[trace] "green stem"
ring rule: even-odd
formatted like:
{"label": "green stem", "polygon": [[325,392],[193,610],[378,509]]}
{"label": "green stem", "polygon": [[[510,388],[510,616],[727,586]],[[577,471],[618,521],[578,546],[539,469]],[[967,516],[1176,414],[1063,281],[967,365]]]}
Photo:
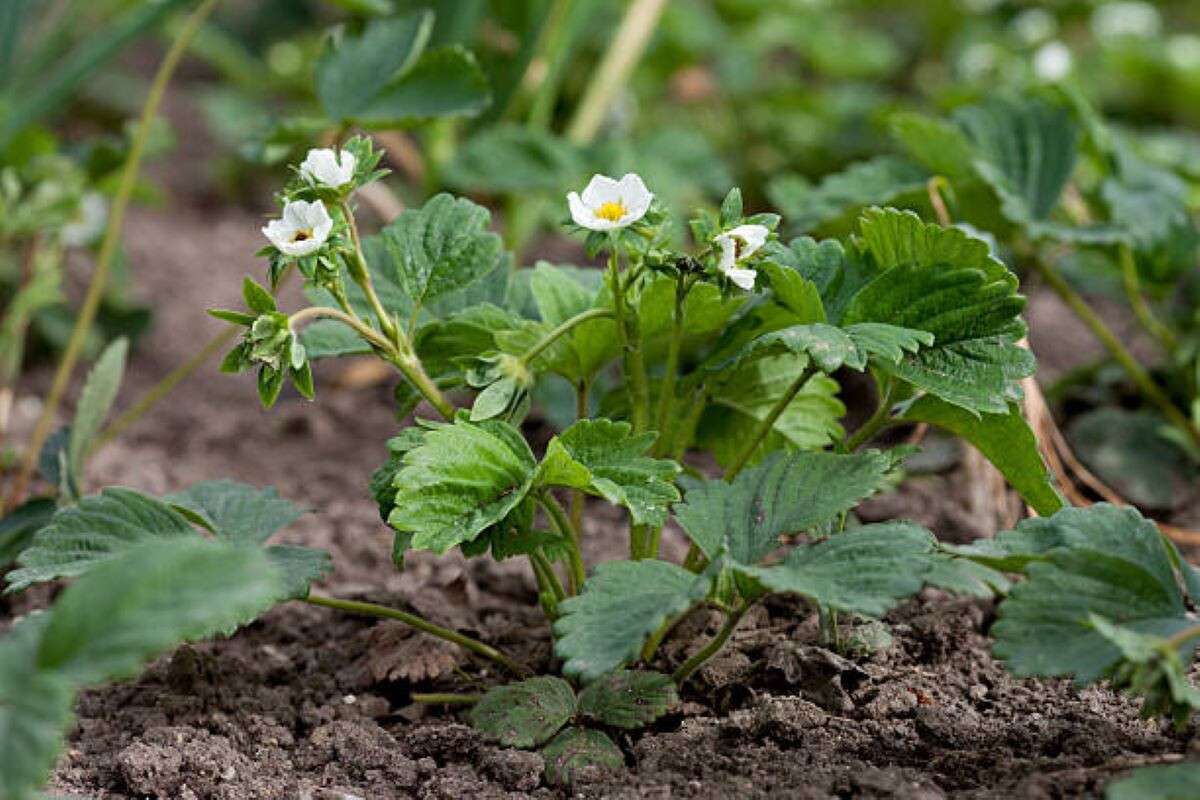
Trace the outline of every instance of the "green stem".
{"label": "green stem", "polygon": [[623,355],[624,378],[627,384],[630,404],[630,418],[634,434],[642,433],[647,429],[648,401],[647,380],[639,333],[635,328],[633,320],[626,305],[625,286],[621,280],[617,253],[615,247],[609,258],[609,277],[614,303],[614,314],[618,336]]}
{"label": "green stem", "polygon": [[289,327],[295,330],[298,325],[311,319],[324,318],[337,320],[352,328],[364,339],[374,346],[380,349],[385,355],[394,357],[399,355],[394,344],[381,336],[380,332],[371,327],[354,315],[338,309],[326,306],[309,306],[289,316]]}
{"label": "green stem", "polygon": [[570,544],[569,553],[572,587],[577,593],[581,590],[586,577],[586,570],[581,551],[581,537],[579,531],[573,528],[566,512],[551,492],[547,490],[540,493],[537,499],[549,516],[559,532]]}
{"label": "green stem", "polygon": [[431,622],[417,615],[377,604],[342,599],[309,594],[303,601],[310,604],[343,611],[348,613],[400,621],[416,629],[460,646],[480,656],[499,664],[514,674],[522,676],[529,674],[529,669],[505,655],[495,648],[475,639]]}
{"label": "green stem", "polygon": [[740,473],[759,446],[767,437],[773,429],[776,422],[813,375],[819,370],[815,367],[809,364],[788,388],[783,395],[776,403],[766,417],[757,427],[743,450],[736,459],[726,474],[725,479],[730,482]]}
{"label": "green stem", "polygon": [[687,660],[672,674],[672,678],[676,685],[681,687],[695,671],[713,656],[720,651],[730,637],[743,616],[752,605],[745,604],[730,611],[727,616],[724,624],[717,634],[699,651]]}
{"label": "green stem", "polygon": [[1123,368],[1147,400],[1157,407],[1170,422],[1188,435],[1200,447],[1200,431],[1157,385],[1150,376],[1082,297],[1075,292],[1056,270],[1041,259],[1035,258],[1032,263],[1046,281],[1101,342],[1111,355]]}
{"label": "green stem", "polygon": [[535,570],[541,572],[546,583],[546,588],[553,593],[557,601],[561,602],[568,596],[557,576],[552,564],[541,550],[536,550],[528,555]]}
{"label": "green stem", "polygon": [[664,375],[659,397],[657,424],[659,435],[655,445],[655,453],[661,455],[667,448],[669,441],[668,430],[670,426],[671,415],[675,402],[675,388],[678,375],[679,363],[685,324],[686,302],[688,287],[684,276],[680,275],[677,279],[672,331],[668,344],[668,349]]}
{"label": "green stem", "polygon": [[535,90],[528,117],[529,126],[544,130],[548,129],[561,83],[562,71],[574,29],[579,26],[568,25],[575,0],[553,0],[537,42],[534,55],[530,62],[529,70],[542,69],[542,76]]}
{"label": "green stem", "polygon": [[[586,501],[584,492],[578,488],[571,492],[571,503],[570,520],[573,531],[583,532],[583,514]],[[585,379],[576,386],[576,420],[582,420],[589,417],[589,393],[590,389],[589,382]]]}
{"label": "green stem", "polygon": [[98,451],[123,433],[140,419],[179,384],[215,355],[223,350],[241,331],[236,327],[228,327],[216,335],[196,353],[169,373],[144,394],[134,405],[120,415],[98,435],[89,454]]}
{"label": "green stem", "polygon": [[482,695],[474,694],[434,693],[413,693],[408,696],[412,702],[430,705],[474,705],[482,699]]}
{"label": "green stem", "polygon": [[1119,248],[1119,257],[1122,273],[1124,291],[1135,315],[1145,330],[1157,340],[1166,351],[1171,352],[1177,345],[1176,338],[1171,330],[1158,319],[1141,293],[1137,268],[1133,250],[1127,245],[1122,244]]}
{"label": "green stem", "polygon": [[391,317],[386,311],[376,291],[371,278],[368,264],[365,258],[355,217],[347,202],[343,200],[339,204],[349,228],[357,262],[357,269],[350,270],[351,275],[364,292],[374,312],[378,318],[381,329],[390,340],[398,342],[399,334],[397,327]]}
{"label": "green stem", "polygon": [[880,399],[876,410],[868,420],[851,435],[846,438],[843,447],[846,452],[853,452],[869,441],[883,428],[891,421],[891,399],[892,387],[890,383],[880,391]]}
{"label": "green stem", "polygon": [[564,321],[548,333],[519,358],[526,366],[530,363],[561,337],[576,327],[591,320],[603,318],[610,318],[614,316],[614,311],[603,308],[593,308],[584,311]]}
{"label": "green stem", "polygon": [[588,86],[567,129],[567,138],[577,144],[589,144],[594,138],[618,90],[627,84],[631,73],[642,56],[666,5],[666,0],[632,0]]}
{"label": "green stem", "polygon": [[1182,630],[1166,639],[1165,645],[1173,649],[1177,650],[1190,641],[1200,637],[1200,625],[1196,625]]}
{"label": "green stem", "polygon": [[699,385],[694,392],[691,404],[681,421],[673,430],[670,453],[673,460],[681,463],[705,409],[708,399],[705,385]]}
{"label": "green stem", "polygon": [[108,284],[112,262],[116,254],[126,212],[136,187],[142,159],[157,112],[172,75],[194,37],[220,0],[203,0],[190,15],[158,67],[132,138],[129,151],[111,207],[105,233],[87,291],[42,410],[23,456],[22,463],[8,500],[10,510],[20,502],[31,479],[43,446],[53,427],[58,408],[91,329]]}

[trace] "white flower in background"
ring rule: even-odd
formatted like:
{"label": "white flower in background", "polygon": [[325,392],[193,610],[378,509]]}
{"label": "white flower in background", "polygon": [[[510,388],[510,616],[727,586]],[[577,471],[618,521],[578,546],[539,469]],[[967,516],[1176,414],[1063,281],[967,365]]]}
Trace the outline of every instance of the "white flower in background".
{"label": "white flower in background", "polygon": [[1031,45],[1046,41],[1056,34],[1058,27],[1057,19],[1049,12],[1044,9],[1035,7],[1026,10],[1017,15],[1010,24],[1015,35],[1026,45]]}
{"label": "white flower in background", "polygon": [[1166,51],[1168,59],[1177,69],[1189,71],[1200,71],[1200,36],[1193,34],[1180,34],[1171,37],[1167,40]]}
{"label": "white flower in background", "polygon": [[261,230],[277,249],[289,256],[300,257],[312,254],[324,244],[332,229],[333,222],[321,201],[293,201],[286,204],[280,219],[273,220]]}
{"label": "white flower in background", "polygon": [[958,58],[957,63],[958,70],[965,79],[974,81],[984,79],[996,68],[998,61],[998,50],[994,45],[984,42],[975,42],[966,47]]}
{"label": "white flower in background", "polygon": [[764,245],[769,234],[769,229],[764,226],[755,224],[747,224],[738,226],[714,238],[714,242],[721,249],[717,268],[736,285],[746,291],[750,291],[754,288],[756,277],[756,270],[735,266],[740,262],[752,255]]}
{"label": "white flower in background", "polygon": [[575,223],[590,230],[603,231],[623,228],[641,219],[649,209],[653,196],[636,173],[627,173],[619,181],[603,175],[594,175],[582,193],[571,192],[567,196],[570,213]]}
{"label": "white flower in background", "polygon": [[345,150],[338,151],[328,148],[310,149],[299,168],[302,177],[316,185],[337,189],[351,182],[354,175],[356,160],[353,154]]}
{"label": "white flower in background", "polygon": [[1033,56],[1033,69],[1035,74],[1044,81],[1059,81],[1066,77],[1071,71],[1073,59],[1071,52],[1065,44],[1058,40],[1049,42],[1038,49]]}
{"label": "white flower in background", "polygon": [[1160,34],[1162,26],[1162,18],[1160,12],[1151,3],[1134,1],[1112,2],[1098,6],[1093,13],[1091,20],[1091,28],[1098,39],[1114,39],[1125,37],[1152,38]]}
{"label": "white flower in background", "polygon": [[75,217],[62,226],[60,233],[61,243],[68,247],[85,247],[96,241],[103,232],[107,221],[108,206],[104,196],[96,192],[89,192],[82,196]]}

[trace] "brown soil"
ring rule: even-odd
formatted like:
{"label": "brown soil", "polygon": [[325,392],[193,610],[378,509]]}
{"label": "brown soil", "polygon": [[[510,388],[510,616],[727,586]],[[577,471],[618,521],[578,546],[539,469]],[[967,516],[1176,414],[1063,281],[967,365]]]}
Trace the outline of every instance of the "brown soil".
{"label": "brown soil", "polygon": [[[1056,798],[1096,796],[1108,780],[1137,764],[1174,760],[1191,751],[1192,728],[1181,734],[1139,719],[1136,705],[1100,687],[1078,692],[1065,682],[1014,681],[989,655],[986,635],[994,607],[928,593],[890,617],[894,641],[888,650],[848,661],[816,646],[816,623],[804,605],[777,599],[748,617],[729,648],[688,687],[681,710],[644,733],[618,736],[628,770],[589,776],[574,787],[572,796],[645,798],[868,797]],[[490,746],[452,713],[411,704],[411,691],[476,691],[505,678],[489,666],[408,629],[293,603],[276,610],[228,640],[185,647],[153,664],[139,680],[85,692],[52,788],[59,793],[92,798],[177,798],[189,800],[558,797],[564,794],[545,785],[538,755]],[[550,669],[549,631],[537,612],[532,580],[521,564],[415,557],[403,573],[391,567],[389,537],[366,493],[367,476],[384,457],[384,441],[396,430],[386,386],[338,388],[344,365],[320,368],[316,404],[288,394],[273,412],[259,411],[251,378],[223,376],[210,364],[123,438],[95,457],[89,475],[93,488],[118,483],[161,494],[216,476],[271,486],[317,510],[283,533],[283,541],[330,549],[338,568],[322,591],[415,609],[502,647],[533,666]],[[156,327],[135,353],[121,401],[128,402],[221,328],[202,309],[239,306],[240,277],[263,272],[251,255],[261,243],[253,213],[213,215],[182,202],[163,210],[134,213],[126,236],[138,290],[156,305]],[[921,478],[865,508],[868,519],[908,516],[955,540],[990,534],[989,525],[963,511],[964,473],[956,470]],[[714,621],[702,612],[683,624],[663,649],[663,669],[681,660],[684,648],[713,630]],[[610,518],[600,509],[587,534],[593,556],[619,553]],[[0,600],[7,618],[49,601],[51,590]],[[18,426],[28,426],[37,408],[29,400],[19,405]],[[168,188],[187,187],[176,175]]]}

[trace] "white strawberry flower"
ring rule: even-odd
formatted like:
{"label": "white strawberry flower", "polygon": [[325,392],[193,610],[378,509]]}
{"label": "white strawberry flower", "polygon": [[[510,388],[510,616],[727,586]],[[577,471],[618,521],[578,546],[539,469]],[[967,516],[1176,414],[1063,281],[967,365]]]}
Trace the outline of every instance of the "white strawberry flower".
{"label": "white strawberry flower", "polygon": [[88,192],[82,196],[76,215],[62,226],[59,237],[66,247],[85,247],[96,241],[104,231],[108,215],[108,205],[103,195],[96,192]]}
{"label": "white strawberry flower", "polygon": [[602,175],[594,175],[582,193],[571,192],[567,196],[571,216],[576,224],[588,230],[605,231],[623,228],[641,219],[649,210],[653,197],[640,177],[634,173],[628,173],[618,180]]}
{"label": "white strawberry flower", "polygon": [[310,202],[298,200],[288,202],[283,210],[282,217],[271,221],[261,229],[263,233],[277,249],[288,256],[301,257],[314,253],[325,243],[333,227],[333,221],[321,201]]}
{"label": "white strawberry flower", "polygon": [[751,291],[755,286],[756,270],[738,267],[738,263],[743,261],[752,255],[764,245],[770,232],[764,225],[746,224],[736,227],[713,238],[720,250],[718,269],[736,285],[746,291]]}
{"label": "white strawberry flower", "polygon": [[312,184],[338,190],[353,180],[356,163],[355,155],[347,150],[336,151],[329,148],[310,149],[299,168],[301,176]]}

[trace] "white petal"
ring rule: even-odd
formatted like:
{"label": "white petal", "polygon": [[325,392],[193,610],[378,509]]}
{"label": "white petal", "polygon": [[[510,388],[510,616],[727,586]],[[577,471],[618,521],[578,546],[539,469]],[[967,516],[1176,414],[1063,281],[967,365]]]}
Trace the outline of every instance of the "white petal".
{"label": "white petal", "polygon": [[728,232],[727,235],[741,239],[744,244],[741,254],[742,259],[751,255],[765,244],[769,234],[769,229],[764,226],[755,224],[739,225]]}
{"label": "white petal", "polygon": [[620,200],[627,210],[627,216],[631,217],[625,224],[635,221],[645,215],[650,206],[654,195],[648,190],[640,176],[635,173],[628,173],[619,180]]}
{"label": "white petal", "polygon": [[720,249],[720,256],[718,264],[718,269],[726,274],[733,269],[736,262],[736,243],[730,235],[723,234],[716,237],[714,241]]}
{"label": "white petal", "polygon": [[62,244],[68,247],[84,247],[91,244],[103,233],[107,220],[108,206],[104,196],[96,192],[88,192],[81,197],[77,216],[62,226],[60,237]]}
{"label": "white petal", "polygon": [[289,242],[296,229],[295,226],[291,225],[282,219],[272,220],[265,226],[261,230],[265,237],[278,249],[283,250],[283,246]]}
{"label": "white petal", "polygon": [[595,174],[582,192],[581,196],[582,204],[593,210],[608,202],[620,202],[622,198],[619,183],[613,179],[607,176]]}
{"label": "white petal", "polygon": [[577,225],[587,228],[591,228],[592,224],[595,220],[595,216],[584,204],[578,192],[570,192],[567,196],[568,205],[572,219]]}
{"label": "white petal", "polygon": [[736,268],[728,270],[725,274],[735,285],[744,290],[749,291],[753,290],[755,283],[756,271],[751,269]]}
{"label": "white petal", "polygon": [[347,151],[337,152],[329,148],[309,150],[304,161],[300,166],[301,175],[311,183],[337,189],[350,182],[354,175],[355,159],[353,154]]}

